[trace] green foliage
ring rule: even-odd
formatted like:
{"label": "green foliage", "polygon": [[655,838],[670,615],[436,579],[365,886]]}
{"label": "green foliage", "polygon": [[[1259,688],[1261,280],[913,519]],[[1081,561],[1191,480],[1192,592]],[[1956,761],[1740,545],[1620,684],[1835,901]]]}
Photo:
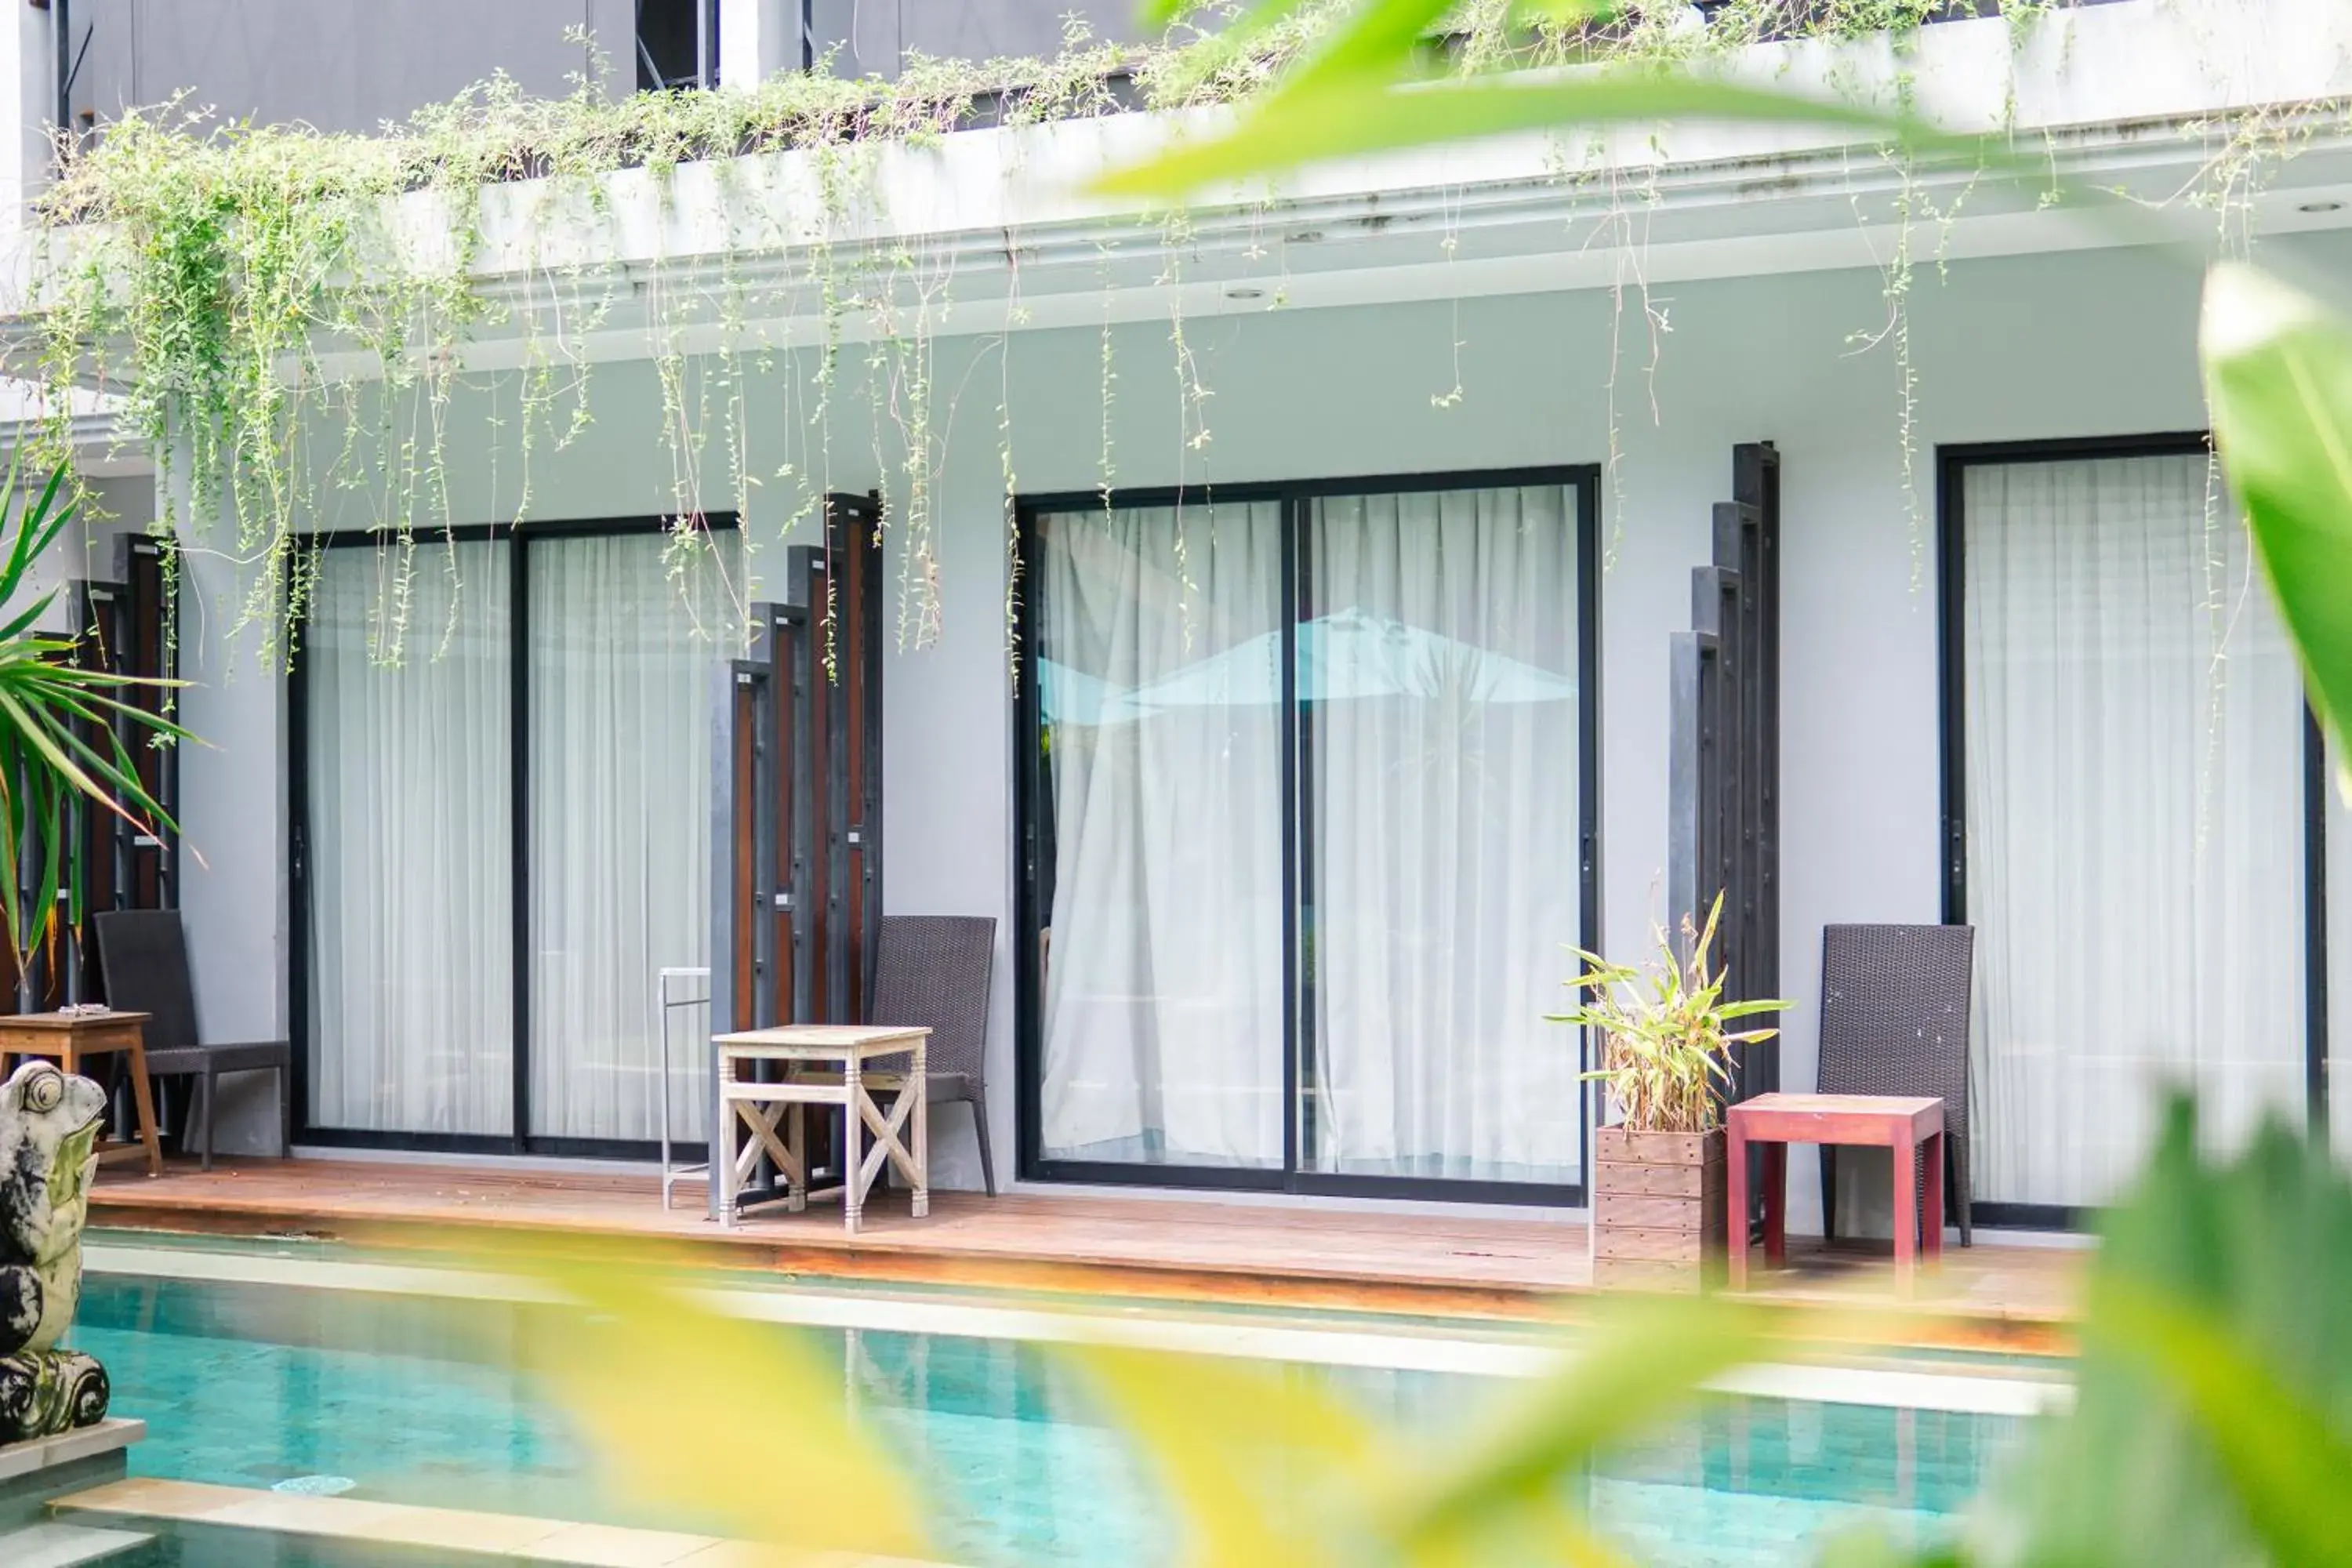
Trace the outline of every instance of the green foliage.
{"label": "green foliage", "polygon": [[2352,1563],[2352,1340],[2342,1305],[2352,1299],[2352,1186],[2322,1145],[2272,1124],[2241,1157],[2220,1168],[2200,1161],[2189,1106],[2175,1104],[2155,1158],[2134,1195],[2109,1215],[2088,1284],[2075,1411],[2047,1426],[1986,1501],[1973,1560],[1987,1565],[2066,1564],[2088,1568],[2199,1568],[2263,1563],[2314,1567]]}
{"label": "green foliage", "polygon": [[1701,930],[1685,916],[1679,947],[1662,927],[1654,931],[1657,954],[1647,972],[1609,963],[1593,952],[1573,949],[1587,969],[1570,984],[1591,999],[1549,1020],[1593,1030],[1600,1037],[1602,1066],[1581,1076],[1603,1083],[1625,1126],[1638,1131],[1706,1131],[1720,1121],[1720,1093],[1730,1082],[1735,1047],[1774,1037],[1776,1027],[1733,1031],[1726,1026],[1743,1018],[1781,1011],[1788,1004],[1777,998],[1724,1002],[1725,971],[1709,961],[1724,900],[1719,892]]}
{"label": "green foliage", "polygon": [[[77,798],[129,820],[145,833],[173,825],[142,783],[125,732],[167,742],[187,738],[177,725],[122,699],[131,688],[178,685],[122,676],[75,665],[76,641],[35,629],[59,596],[55,586],[30,597],[35,570],[73,519],[63,470],[52,471],[36,494],[13,454],[0,492],[0,889],[28,888],[31,902],[0,895],[10,947],[21,957],[29,954],[53,929],[62,892],[69,923],[82,919],[82,886],[70,858],[71,805]],[[28,850],[35,864],[28,879],[20,861]]]}

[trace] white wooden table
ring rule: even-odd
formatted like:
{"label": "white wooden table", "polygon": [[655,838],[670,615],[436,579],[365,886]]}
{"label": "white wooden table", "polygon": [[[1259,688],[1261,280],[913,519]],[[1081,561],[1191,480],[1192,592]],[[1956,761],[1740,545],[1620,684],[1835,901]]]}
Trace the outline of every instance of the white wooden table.
{"label": "white wooden table", "polygon": [[[732,1226],[740,1219],[740,1194],[763,1153],[773,1161],[787,1184],[786,1202],[791,1212],[803,1211],[809,1198],[803,1111],[810,1104],[845,1107],[842,1194],[846,1230],[859,1229],[866,1198],[886,1164],[896,1167],[911,1188],[913,1215],[928,1214],[928,1128],[926,1064],[929,1028],[799,1025],[716,1036],[720,1106],[719,1166],[721,1223]],[[902,1055],[912,1058],[907,1070],[873,1071],[868,1063]],[[755,1063],[782,1063],[781,1082],[755,1081]],[[887,1117],[872,1096],[877,1090],[896,1095]],[[870,1152],[862,1146],[869,1130],[874,1140]]]}

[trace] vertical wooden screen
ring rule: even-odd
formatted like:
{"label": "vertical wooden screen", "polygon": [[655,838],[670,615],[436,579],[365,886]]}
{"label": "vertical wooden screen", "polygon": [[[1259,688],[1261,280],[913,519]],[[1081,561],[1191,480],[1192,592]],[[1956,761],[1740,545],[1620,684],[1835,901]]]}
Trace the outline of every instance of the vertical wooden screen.
{"label": "vertical wooden screen", "polygon": [[[1769,442],[1734,448],[1734,500],[1714,508],[1713,563],[1693,570],[1693,629],[1672,636],[1669,918],[1703,923],[1718,892],[1724,906],[1714,960],[1728,969],[1728,1000],[1771,996],[1779,987],[1778,795],[1779,657],[1778,538],[1780,528],[1778,457]],[[1747,1098],[1779,1087],[1778,1041],[1752,1045],[1742,1051],[1733,1097]]]}
{"label": "vertical wooden screen", "polygon": [[[713,851],[725,874],[714,876],[712,952],[715,1034],[789,1022],[856,1022],[864,1018],[880,912],[884,580],[879,502],[874,497],[828,496],[823,545],[793,547],[786,553],[784,602],[753,606],[755,637],[747,656],[720,668],[713,708],[714,755],[733,764],[714,770]],[[830,1144],[821,1122],[812,1142],[817,1164],[825,1164]]]}

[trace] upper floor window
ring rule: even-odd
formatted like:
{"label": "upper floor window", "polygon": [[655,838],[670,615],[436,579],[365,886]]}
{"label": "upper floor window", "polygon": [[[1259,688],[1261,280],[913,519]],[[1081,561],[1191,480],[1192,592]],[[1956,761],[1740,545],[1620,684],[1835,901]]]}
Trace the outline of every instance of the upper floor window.
{"label": "upper floor window", "polygon": [[637,0],[635,30],[637,88],[642,91],[707,88],[718,85],[719,0]]}

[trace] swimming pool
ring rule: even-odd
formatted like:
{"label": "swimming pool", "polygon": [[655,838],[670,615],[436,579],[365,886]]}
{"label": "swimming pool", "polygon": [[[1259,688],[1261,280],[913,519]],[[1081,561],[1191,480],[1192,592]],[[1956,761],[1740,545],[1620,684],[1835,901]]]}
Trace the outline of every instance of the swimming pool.
{"label": "swimming pool", "polygon": [[[131,1453],[131,1474],[252,1488],[338,1490],[357,1498],[648,1527],[713,1530],[715,1524],[649,1510],[616,1489],[517,1364],[538,1308],[510,1302],[93,1272],[73,1338],[110,1367],[116,1413],[145,1418],[150,1435]],[[1656,1568],[1738,1568],[1807,1561],[1809,1544],[1848,1521],[1875,1519],[1906,1540],[1940,1531],[2021,1427],[2014,1416],[1727,1395],[1574,1479],[1601,1526]],[[1171,1556],[1150,1486],[1047,1348],[1013,1339],[837,1328],[821,1331],[842,1364],[844,1393],[918,1468],[939,1516],[934,1555],[979,1568],[1163,1563]],[[1318,1366],[1296,1373],[1330,1380],[1381,1417],[1436,1436],[1504,1391],[1495,1377],[1371,1366]]]}

